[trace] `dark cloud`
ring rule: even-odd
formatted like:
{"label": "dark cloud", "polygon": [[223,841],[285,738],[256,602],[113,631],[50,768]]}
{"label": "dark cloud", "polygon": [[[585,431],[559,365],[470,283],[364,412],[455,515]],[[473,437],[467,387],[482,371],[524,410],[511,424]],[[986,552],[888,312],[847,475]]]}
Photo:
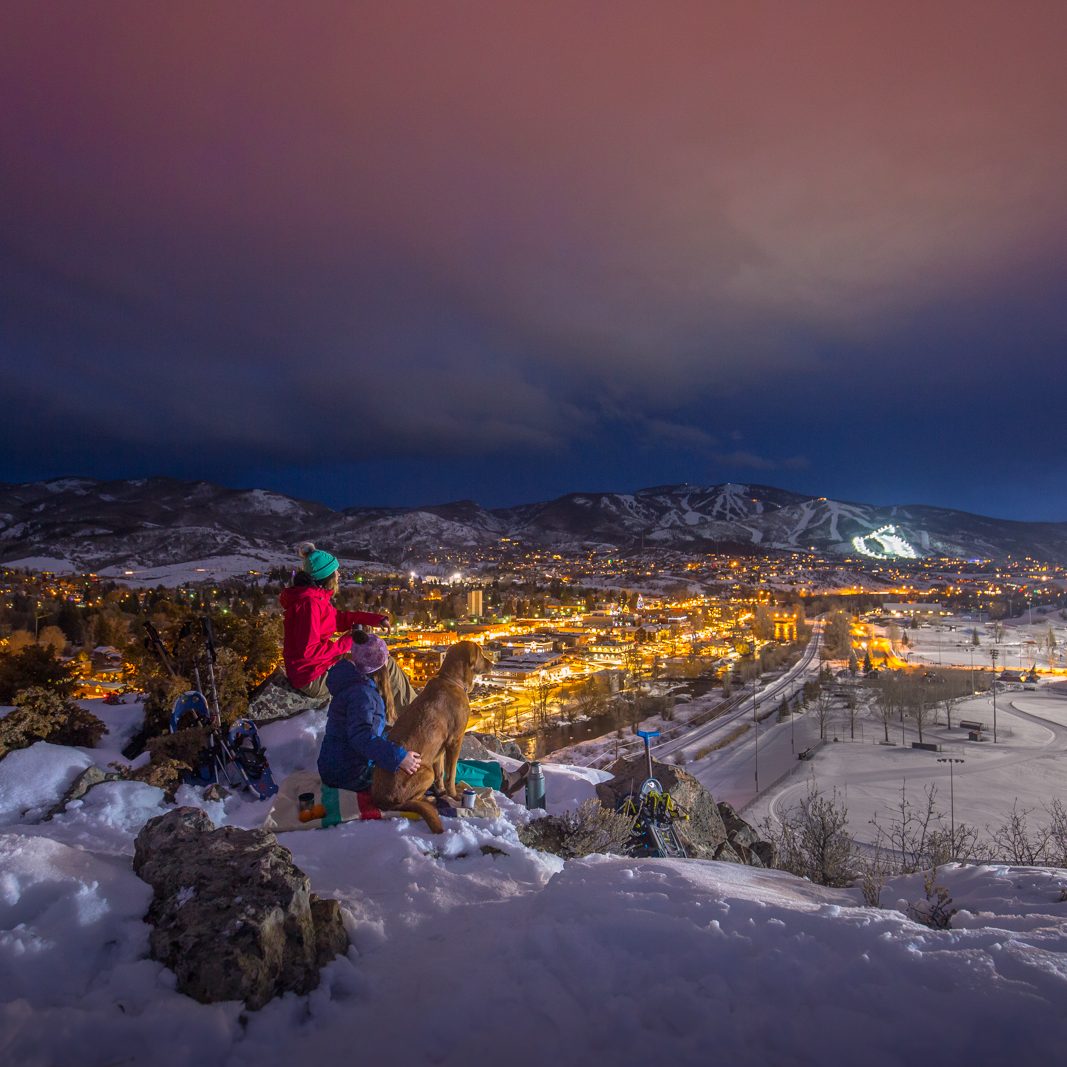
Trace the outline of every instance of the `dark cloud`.
{"label": "dark cloud", "polygon": [[[403,17],[385,7],[243,3],[171,7],[103,2],[56,17],[36,5],[12,10],[0,52],[0,143],[0,348],[9,416],[0,428],[7,477],[161,471],[264,481],[292,491],[332,485],[412,502],[451,494],[522,498],[515,472],[534,491],[743,477],[757,470],[821,493],[953,501],[983,510],[1067,513],[1067,497],[1044,479],[1066,474],[1056,381],[1067,325],[1063,309],[1066,141],[1061,5],[1027,3],[999,13],[965,4],[897,5],[892,11],[830,3],[767,11],[747,5],[680,4],[652,19],[645,4],[613,4],[610,21],[594,6],[468,4],[460,16],[430,4]],[[1036,446],[1044,459],[1028,493],[1019,488]]]}

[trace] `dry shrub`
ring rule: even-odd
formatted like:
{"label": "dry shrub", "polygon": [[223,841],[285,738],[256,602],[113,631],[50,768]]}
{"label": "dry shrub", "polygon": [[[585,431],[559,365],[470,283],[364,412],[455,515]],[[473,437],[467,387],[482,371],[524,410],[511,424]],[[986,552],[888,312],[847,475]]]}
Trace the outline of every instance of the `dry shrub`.
{"label": "dry shrub", "polygon": [[211,730],[204,726],[191,726],[179,730],[173,734],[168,733],[150,739],[147,745],[151,759],[151,764],[160,764],[170,761],[180,764],[190,771],[196,771],[200,755],[207,746]]}
{"label": "dry shrub", "polygon": [[30,687],[15,695],[15,710],[0,721],[0,758],[14,750],[28,747],[38,741],[46,741],[54,744],[81,747],[94,747],[106,732],[106,725],[96,716],[65,698],[59,691],[43,687]]}
{"label": "dry shrub", "polygon": [[188,768],[185,763],[166,757],[161,757],[134,771],[128,773],[129,780],[142,782],[163,789],[166,801],[174,802],[176,792],[181,784],[183,776]]}
{"label": "dry shrub", "polygon": [[946,887],[936,884],[936,867],[927,873],[924,878],[924,888],[925,898],[910,905],[907,910],[908,917],[921,924],[936,930],[946,930],[951,928],[951,919],[958,911]]}
{"label": "dry shrub", "polygon": [[596,853],[624,854],[632,835],[633,819],[606,808],[597,799],[589,798],[577,809],[535,820],[519,828],[518,835],[523,844],[531,848],[551,853],[567,859],[581,857]]}

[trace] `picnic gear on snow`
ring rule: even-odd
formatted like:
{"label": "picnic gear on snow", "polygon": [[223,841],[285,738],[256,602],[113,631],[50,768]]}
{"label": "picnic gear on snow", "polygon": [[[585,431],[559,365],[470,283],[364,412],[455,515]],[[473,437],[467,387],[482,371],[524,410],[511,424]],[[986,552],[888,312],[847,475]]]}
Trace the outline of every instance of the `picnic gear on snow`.
{"label": "picnic gear on snow", "polygon": [[[356,792],[324,785],[315,771],[296,771],[281,781],[279,792],[273,797],[262,826],[274,833],[328,828],[345,822],[387,819],[406,819],[413,822],[421,822],[421,816],[411,812],[381,810],[374,804],[369,791]],[[467,809],[438,804],[438,812],[445,817],[471,817],[493,819],[502,814],[490,788],[478,787],[468,782],[475,790],[475,808]]]}
{"label": "picnic gear on snow", "polygon": [[546,809],[545,777],[540,762],[534,761],[529,766],[525,783],[525,802],[527,809]]}

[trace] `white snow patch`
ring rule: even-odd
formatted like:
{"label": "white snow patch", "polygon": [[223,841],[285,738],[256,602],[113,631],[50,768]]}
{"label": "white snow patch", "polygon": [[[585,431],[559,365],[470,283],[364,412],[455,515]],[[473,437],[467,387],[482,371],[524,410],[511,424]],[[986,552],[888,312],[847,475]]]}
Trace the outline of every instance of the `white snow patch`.
{"label": "white snow patch", "polygon": [[40,741],[29,747],[11,752],[0,761],[0,825],[16,823],[23,819],[35,820],[56,804],[77,775],[92,764],[93,760],[81,750]]}

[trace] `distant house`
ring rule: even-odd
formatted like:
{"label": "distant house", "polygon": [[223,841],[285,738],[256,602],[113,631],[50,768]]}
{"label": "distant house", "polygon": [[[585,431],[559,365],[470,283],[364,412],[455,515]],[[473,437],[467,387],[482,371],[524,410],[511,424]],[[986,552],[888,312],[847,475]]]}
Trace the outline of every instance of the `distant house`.
{"label": "distant house", "polygon": [[909,603],[891,602],[883,602],[882,607],[883,612],[894,618],[910,618],[917,617],[921,619],[931,619],[949,617],[953,613],[946,609],[942,604],[934,602]]}

